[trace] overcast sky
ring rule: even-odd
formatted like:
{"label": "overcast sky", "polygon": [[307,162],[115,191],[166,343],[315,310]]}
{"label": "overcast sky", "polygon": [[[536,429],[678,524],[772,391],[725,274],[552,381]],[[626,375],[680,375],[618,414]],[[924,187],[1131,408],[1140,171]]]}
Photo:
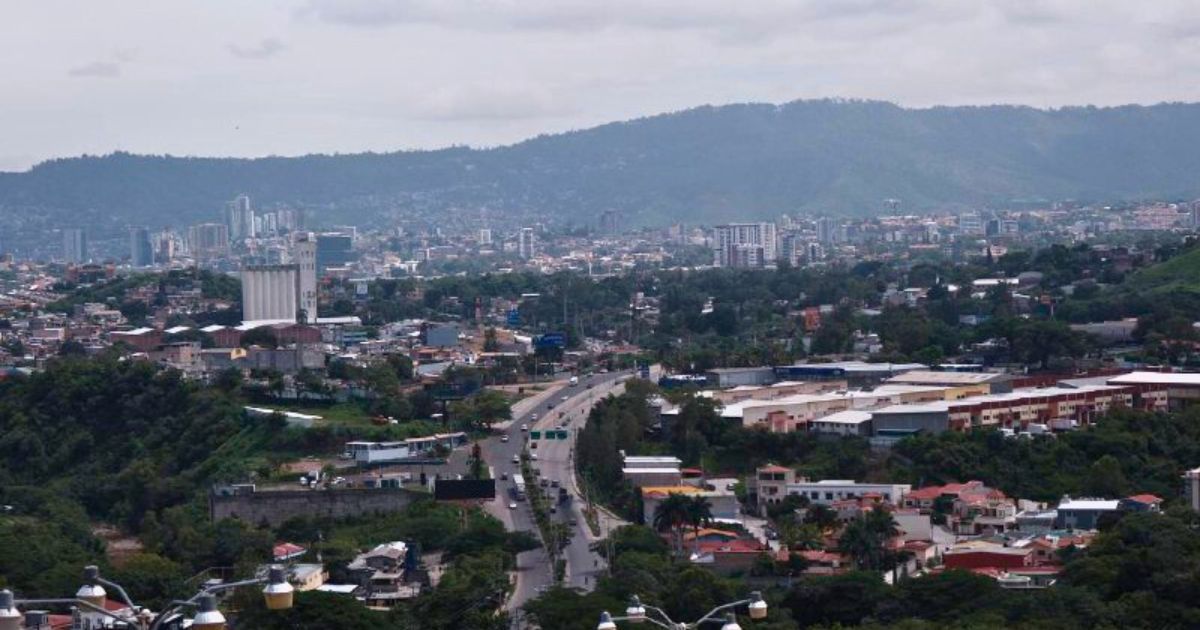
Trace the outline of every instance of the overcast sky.
{"label": "overcast sky", "polygon": [[510,143],[531,136],[705,104],[835,97],[871,98],[909,105],[1015,103],[1043,106],[1200,101],[1200,3],[1195,0],[391,0],[178,0],[162,1],[38,0],[0,5],[0,170],[19,170],[45,158],[121,150],[182,155],[256,156]]}

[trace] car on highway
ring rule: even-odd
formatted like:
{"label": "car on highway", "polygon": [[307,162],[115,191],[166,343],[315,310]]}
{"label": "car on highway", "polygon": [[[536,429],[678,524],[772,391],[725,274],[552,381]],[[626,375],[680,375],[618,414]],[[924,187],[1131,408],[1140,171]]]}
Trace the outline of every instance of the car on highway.
{"label": "car on highway", "polygon": [[513,455],[512,459],[512,463],[515,464],[520,464],[520,457],[517,455]]}
{"label": "car on highway", "polygon": [[530,459],[536,461],[538,460],[538,456],[537,453],[531,453],[530,455]]}
{"label": "car on highway", "polygon": [[526,424],[522,424],[520,427],[520,431],[524,432],[528,431],[528,425]]}
{"label": "car on highway", "polygon": [[500,440],[503,444],[509,442],[509,435],[505,434],[501,436]]}
{"label": "car on highway", "polygon": [[517,507],[517,503],[515,502],[510,501],[507,507],[511,510],[515,510]]}
{"label": "car on highway", "polygon": [[538,414],[534,413],[533,413],[531,414],[530,415],[530,420],[534,422],[538,421]]}

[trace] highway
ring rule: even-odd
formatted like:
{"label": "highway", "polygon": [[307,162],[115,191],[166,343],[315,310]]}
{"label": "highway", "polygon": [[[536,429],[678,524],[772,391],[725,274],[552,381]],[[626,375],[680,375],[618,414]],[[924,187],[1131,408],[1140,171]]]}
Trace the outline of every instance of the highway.
{"label": "highway", "polygon": [[[592,537],[581,512],[583,503],[575,484],[571,460],[576,435],[596,401],[621,389],[621,381],[632,374],[628,371],[581,377],[578,386],[570,387],[565,380],[548,384],[548,389],[513,404],[513,421],[495,426],[495,435],[480,442],[483,458],[497,481],[497,499],[484,505],[485,509],[504,523],[510,531],[529,531],[538,535],[529,502],[517,501],[515,510],[509,508],[513,473],[520,473],[520,464],[514,462],[524,448],[530,430],[551,429],[565,423],[570,431],[569,440],[540,440],[536,449],[530,449],[539,458],[532,463],[546,480],[558,480],[572,494],[571,511],[560,509],[556,517],[565,520],[574,519],[577,524],[566,553],[569,584],[589,591],[594,587],[596,574],[604,569],[601,558],[589,549]],[[553,582],[551,562],[544,548],[519,554],[517,561],[517,578],[513,593],[507,605],[508,610],[518,609]]]}

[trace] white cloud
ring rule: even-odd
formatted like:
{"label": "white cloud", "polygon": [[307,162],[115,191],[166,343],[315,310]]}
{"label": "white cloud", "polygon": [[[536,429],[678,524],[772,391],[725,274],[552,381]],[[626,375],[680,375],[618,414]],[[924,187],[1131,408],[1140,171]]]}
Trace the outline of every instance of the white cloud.
{"label": "white cloud", "polygon": [[1185,80],[1200,70],[1200,4],[1192,0],[766,0],[261,0],[183,0],[92,9],[89,0],[47,0],[29,3],[0,3],[0,79],[7,88],[0,102],[0,134],[6,155],[48,157],[124,149],[152,153],[253,155],[499,144],[534,135],[706,104],[841,97],[889,100],[905,105],[1020,103],[1038,106],[1200,100],[1200,83]]}
{"label": "white cloud", "polygon": [[120,63],[104,61],[96,61],[68,69],[68,76],[86,78],[112,78],[120,76],[121,72],[121,68]]}
{"label": "white cloud", "polygon": [[285,50],[286,46],[278,39],[271,37],[263,39],[254,45],[248,46],[241,44],[231,44],[227,47],[230,53],[236,57],[244,59],[264,59],[272,57]]}

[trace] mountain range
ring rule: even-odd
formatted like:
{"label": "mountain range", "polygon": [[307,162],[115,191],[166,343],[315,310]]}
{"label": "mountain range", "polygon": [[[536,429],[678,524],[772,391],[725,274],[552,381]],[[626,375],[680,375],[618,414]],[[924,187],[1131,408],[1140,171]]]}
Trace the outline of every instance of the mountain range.
{"label": "mountain range", "polygon": [[897,199],[903,212],[982,206],[999,207],[1056,200],[1113,201],[1144,199],[1189,199],[1200,196],[1200,104],[1042,109],[1019,106],[905,108],[885,102],[821,100],[773,104],[707,106],[532,139],[505,147],[247,159],[153,156],[122,153],[50,160],[21,173],[0,173],[0,219],[32,210],[49,220],[76,221],[90,217],[121,224],[176,225],[215,220],[226,200],[245,192],[259,205],[283,204],[306,208],[316,224],[341,220],[362,224],[449,209],[471,212],[484,208],[494,218],[539,216],[574,224],[593,223],[599,210],[616,209],[632,224],[698,223],[771,217],[796,211],[864,215],[885,212],[885,200]]}

